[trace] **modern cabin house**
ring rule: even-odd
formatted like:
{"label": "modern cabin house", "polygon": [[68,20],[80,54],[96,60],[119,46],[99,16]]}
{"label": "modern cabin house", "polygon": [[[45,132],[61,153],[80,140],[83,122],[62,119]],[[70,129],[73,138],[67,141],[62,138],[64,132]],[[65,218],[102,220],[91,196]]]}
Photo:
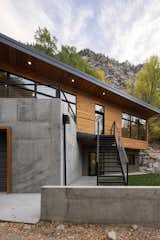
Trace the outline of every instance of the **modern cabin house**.
{"label": "modern cabin house", "polygon": [[120,91],[84,73],[35,50],[0,33],[0,192],[39,192],[42,185],[69,185],[76,184],[76,181],[84,176],[91,176],[95,185],[114,184],[127,184],[128,178],[128,170],[137,170],[138,164],[138,157],[139,151],[148,147],[148,129],[147,122],[149,118],[155,115],[160,114],[160,110]]}

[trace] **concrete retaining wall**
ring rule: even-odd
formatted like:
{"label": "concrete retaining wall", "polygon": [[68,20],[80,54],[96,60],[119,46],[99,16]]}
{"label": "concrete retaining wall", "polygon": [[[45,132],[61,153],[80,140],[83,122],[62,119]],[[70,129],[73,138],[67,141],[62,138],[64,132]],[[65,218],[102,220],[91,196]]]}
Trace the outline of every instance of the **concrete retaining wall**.
{"label": "concrete retaining wall", "polygon": [[41,219],[44,220],[71,221],[77,223],[92,223],[115,224],[136,224],[140,225],[149,226],[160,227],[160,187],[152,188],[145,188],[141,187],[137,188],[131,187],[66,187],[46,186],[42,187],[41,208]]}

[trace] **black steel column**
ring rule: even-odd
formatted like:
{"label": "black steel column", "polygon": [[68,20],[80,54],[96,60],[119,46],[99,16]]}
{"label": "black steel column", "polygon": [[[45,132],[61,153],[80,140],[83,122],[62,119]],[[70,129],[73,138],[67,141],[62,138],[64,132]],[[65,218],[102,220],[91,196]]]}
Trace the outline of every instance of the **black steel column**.
{"label": "black steel column", "polygon": [[98,181],[99,169],[99,121],[98,119],[97,126],[97,142],[96,157],[96,171],[97,181],[97,185],[99,185]]}
{"label": "black steel column", "polygon": [[67,166],[66,161],[67,160],[66,156],[67,158],[66,153],[66,124],[69,124],[70,122],[69,116],[64,114],[63,115],[63,147],[64,159],[63,164],[64,162],[64,184],[66,187],[67,183]]}
{"label": "black steel column", "polygon": [[7,71],[7,75],[5,79],[4,90],[5,88],[5,97],[9,97],[9,90],[8,86],[9,88],[8,84],[10,76],[10,75]]}
{"label": "black steel column", "polygon": [[61,92],[60,85],[58,85],[58,87],[56,89],[56,98],[61,98]]}
{"label": "black steel column", "polygon": [[37,98],[37,83],[35,83],[34,86],[34,97]]}

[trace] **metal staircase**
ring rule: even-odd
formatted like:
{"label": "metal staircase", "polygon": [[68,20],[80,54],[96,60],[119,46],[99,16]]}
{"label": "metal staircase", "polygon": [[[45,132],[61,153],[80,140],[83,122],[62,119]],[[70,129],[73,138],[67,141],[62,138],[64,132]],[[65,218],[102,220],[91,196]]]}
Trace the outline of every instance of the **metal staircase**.
{"label": "metal staircase", "polygon": [[122,184],[127,185],[128,183],[128,159],[120,137],[118,133],[118,129],[115,123],[112,125],[111,135],[97,135],[97,185],[120,185]]}

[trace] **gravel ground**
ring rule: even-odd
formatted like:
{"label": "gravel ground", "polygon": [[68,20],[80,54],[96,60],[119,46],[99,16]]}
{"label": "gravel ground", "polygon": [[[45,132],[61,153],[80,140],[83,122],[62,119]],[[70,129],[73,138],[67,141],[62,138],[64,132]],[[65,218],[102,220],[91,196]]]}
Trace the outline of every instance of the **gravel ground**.
{"label": "gravel ground", "polygon": [[132,226],[124,227],[107,226],[101,225],[89,225],[71,224],[56,222],[41,222],[35,225],[14,223],[0,222],[0,240],[53,240],[51,239],[58,240],[92,240],[90,239],[97,240],[110,240],[107,236],[108,232],[113,231],[117,234],[117,240],[160,240],[160,229],[146,228],[139,227],[135,230]]}

